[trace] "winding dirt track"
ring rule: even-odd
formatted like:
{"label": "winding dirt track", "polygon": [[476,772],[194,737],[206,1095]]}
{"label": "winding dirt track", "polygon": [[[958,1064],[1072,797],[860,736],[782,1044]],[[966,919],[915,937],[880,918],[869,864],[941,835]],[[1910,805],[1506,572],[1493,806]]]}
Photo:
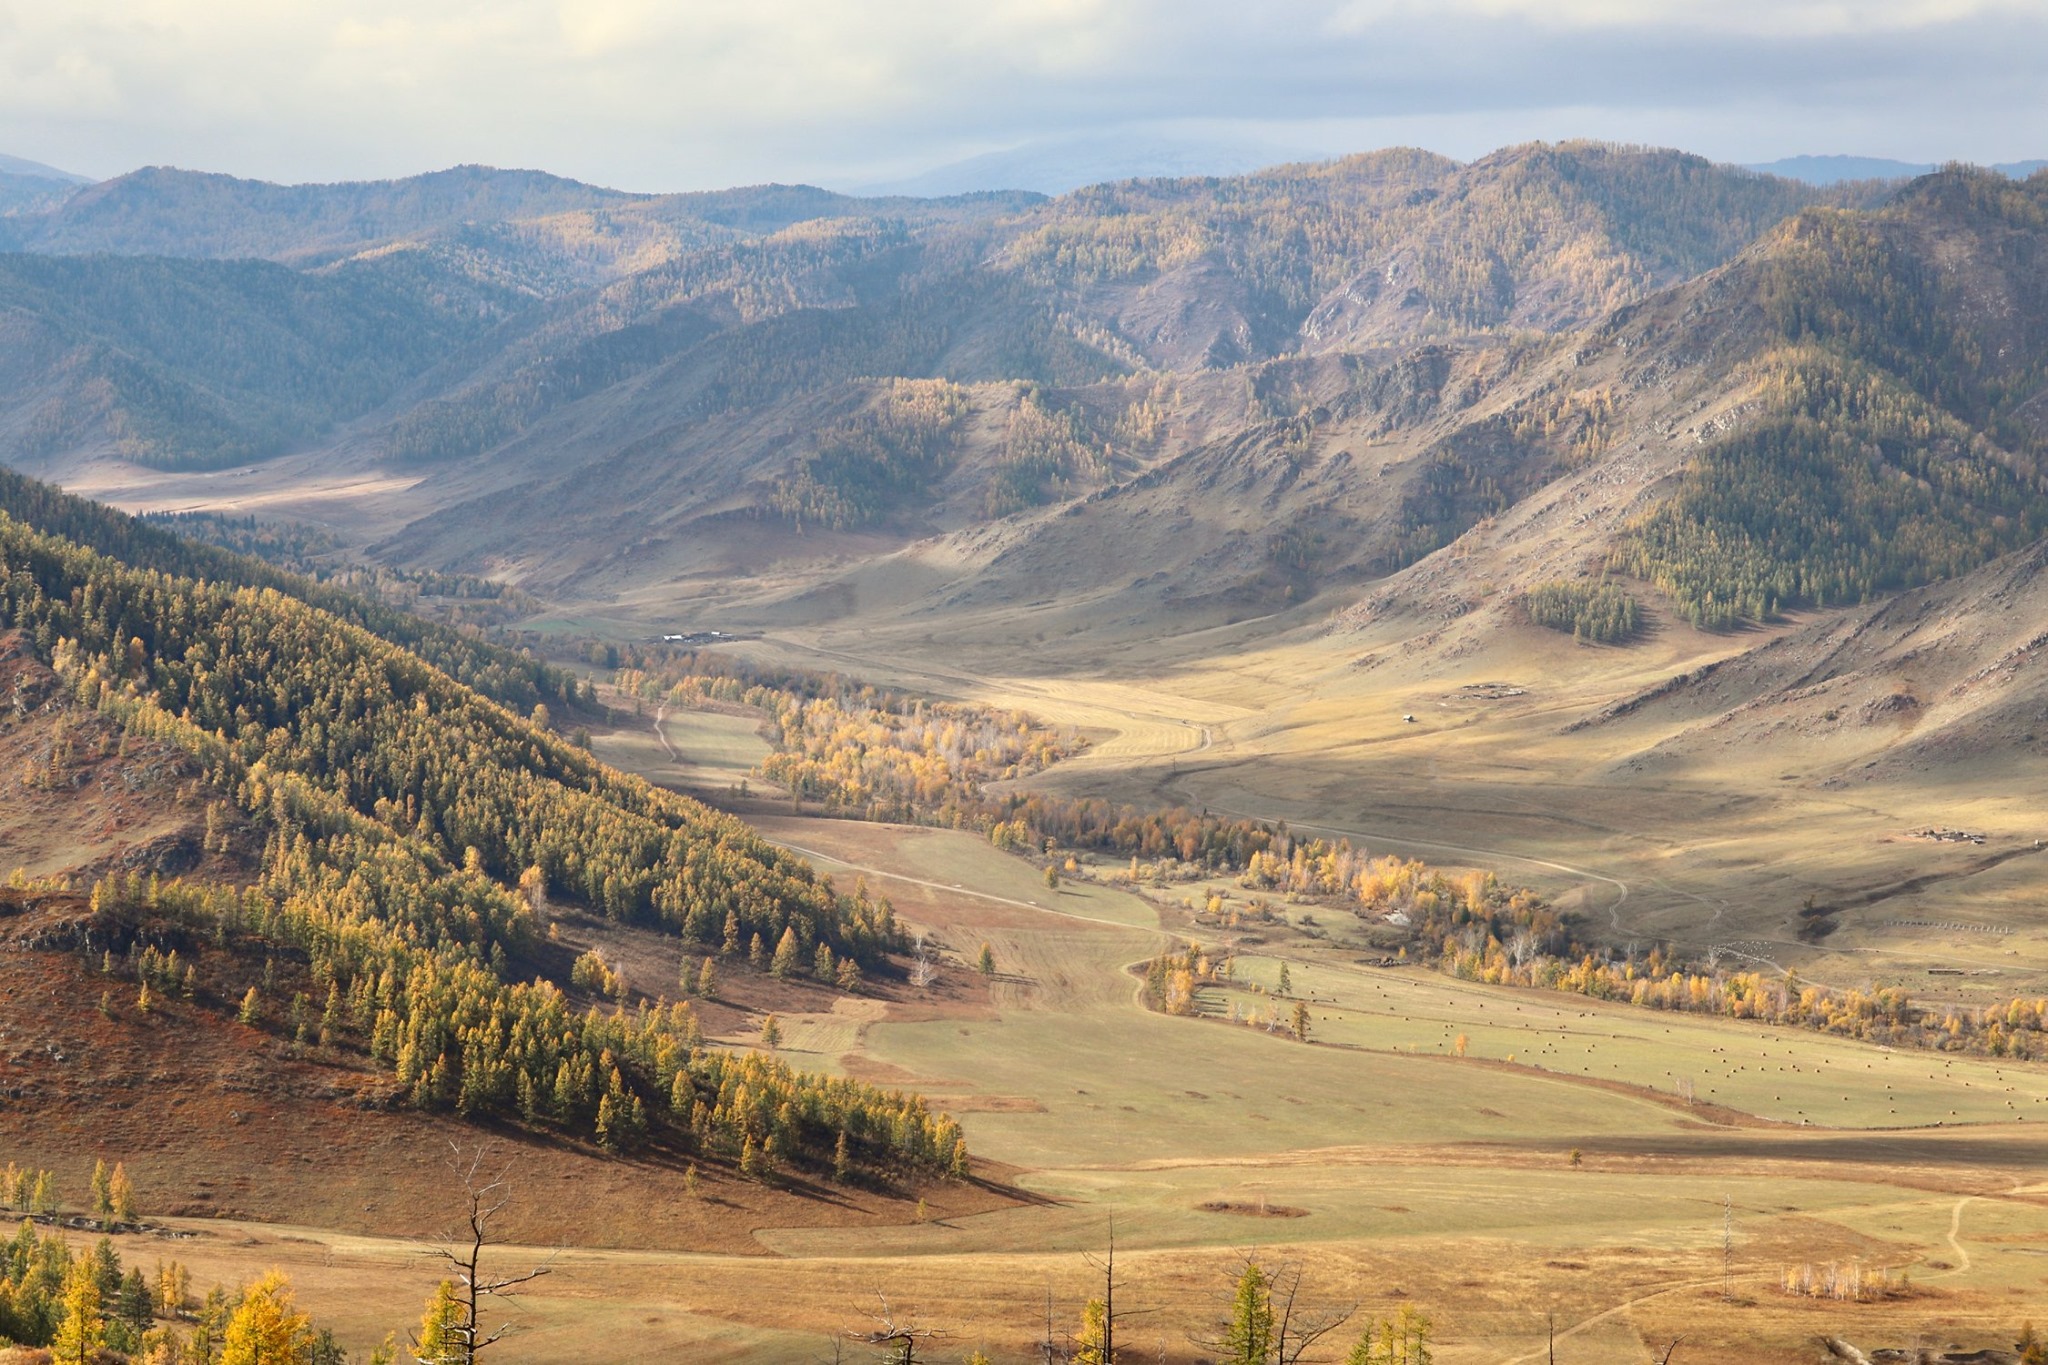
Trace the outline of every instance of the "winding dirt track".
{"label": "winding dirt track", "polygon": [[1072,920],[1105,925],[1121,929],[1137,929],[1141,932],[1157,932],[1161,938],[1170,937],[1163,931],[1148,931],[1127,922],[1074,913],[1034,901],[1026,901],[971,889],[957,883],[946,883],[917,878],[869,865],[852,862],[838,856],[764,835],[771,842],[792,853],[826,862],[869,877],[918,886],[987,902],[1034,910]]}

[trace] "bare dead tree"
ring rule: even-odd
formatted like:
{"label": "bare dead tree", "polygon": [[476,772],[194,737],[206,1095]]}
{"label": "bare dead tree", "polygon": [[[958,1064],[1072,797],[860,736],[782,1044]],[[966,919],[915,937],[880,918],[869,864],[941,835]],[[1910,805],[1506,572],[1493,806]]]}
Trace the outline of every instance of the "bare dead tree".
{"label": "bare dead tree", "polygon": [[[1256,1249],[1246,1252],[1240,1277],[1233,1281],[1233,1288],[1243,1283],[1242,1274],[1256,1269],[1265,1286],[1265,1301],[1271,1324],[1271,1365],[1304,1365],[1319,1342],[1351,1319],[1357,1311],[1358,1304],[1311,1306],[1302,1295],[1305,1267],[1298,1261],[1286,1261],[1270,1271],[1260,1263]],[[1218,1351],[1235,1349],[1223,1336],[1199,1337],[1190,1334],[1189,1340],[1205,1350]],[[1235,1309],[1235,1292],[1225,1295]]]}
{"label": "bare dead tree", "polygon": [[446,1328],[448,1337],[431,1356],[417,1354],[423,1343],[412,1343],[421,1365],[473,1365],[479,1353],[502,1339],[514,1325],[506,1322],[486,1331],[482,1319],[482,1306],[485,1299],[515,1299],[518,1288],[551,1272],[547,1263],[515,1275],[487,1276],[482,1267],[484,1249],[489,1243],[491,1221],[510,1203],[509,1167],[485,1174],[492,1145],[482,1141],[465,1157],[462,1147],[451,1139],[448,1166],[462,1190],[463,1225],[445,1236],[453,1246],[436,1248],[434,1254],[453,1268],[460,1319]]}
{"label": "bare dead tree", "polygon": [[1301,1262],[1288,1262],[1271,1276],[1275,1303],[1276,1365],[1299,1365],[1317,1342],[1350,1320],[1358,1306],[1310,1308],[1298,1304],[1303,1275]]}
{"label": "bare dead tree", "polygon": [[937,969],[932,949],[925,935],[920,931],[914,941],[910,980],[915,987],[922,989],[930,986],[935,978]]}
{"label": "bare dead tree", "polygon": [[1100,1365],[1114,1365],[1117,1360],[1115,1341],[1116,1328],[1121,1316],[1116,1309],[1115,1294],[1120,1285],[1115,1276],[1115,1246],[1113,1218],[1109,1226],[1107,1250],[1104,1256],[1085,1255],[1084,1259],[1103,1276],[1103,1299],[1104,1309],[1099,1356]]}
{"label": "bare dead tree", "polygon": [[1660,1359],[1659,1365],[1669,1365],[1673,1354],[1683,1337],[1675,1337]]}
{"label": "bare dead tree", "polygon": [[862,1344],[880,1348],[877,1358],[893,1365],[918,1365],[924,1359],[919,1353],[923,1344],[943,1336],[943,1332],[918,1326],[914,1317],[900,1323],[885,1293],[876,1289],[875,1294],[877,1306],[869,1315],[874,1326],[863,1332],[848,1332],[848,1337]]}

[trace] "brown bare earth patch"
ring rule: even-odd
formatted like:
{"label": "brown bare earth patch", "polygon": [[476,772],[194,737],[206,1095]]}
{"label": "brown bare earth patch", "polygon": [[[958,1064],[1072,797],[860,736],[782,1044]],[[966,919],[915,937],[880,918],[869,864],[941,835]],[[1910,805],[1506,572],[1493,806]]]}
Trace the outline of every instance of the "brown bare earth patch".
{"label": "brown bare earth patch", "polygon": [[977,1113],[1048,1113],[1045,1105],[1035,1097],[1016,1095],[985,1095],[964,1094],[945,1098],[943,1107],[952,1114]]}
{"label": "brown bare earth patch", "polygon": [[1287,1205],[1221,1200],[1211,1200],[1196,1206],[1199,1211],[1248,1217],[1293,1219],[1309,1216],[1310,1210]]}
{"label": "brown bare earth patch", "polygon": [[18,867],[35,878],[67,874],[90,880],[107,871],[176,875],[199,872],[232,878],[243,868],[234,851],[249,842],[238,818],[224,808],[215,817],[230,849],[208,851],[205,839],[207,807],[218,799],[188,755],[170,746],[125,735],[111,722],[72,701],[59,677],[35,657],[20,633],[0,631],[0,812],[0,877]]}
{"label": "brown bare earth patch", "polygon": [[625,1158],[513,1127],[481,1128],[399,1107],[391,1079],[352,1052],[294,1045],[269,1028],[242,1026],[223,1003],[247,987],[231,954],[184,943],[204,985],[196,1000],[160,999],[147,1014],[136,1009],[134,982],[100,975],[94,948],[114,932],[79,896],[0,892],[0,1140],[10,1159],[53,1171],[68,1206],[81,1204],[95,1159],[126,1162],[146,1215],[242,1220],[399,1237],[432,1236],[451,1220],[449,1144],[491,1140],[512,1169],[517,1197],[504,1213],[504,1236],[533,1244],[763,1254],[753,1231],[773,1227],[852,1227],[911,1223],[921,1197],[931,1217],[958,1217],[1012,1205],[1017,1197],[988,1179],[872,1191],[790,1179],[771,1185],[746,1181],[714,1162],[699,1162],[699,1193],[685,1194],[685,1159],[666,1154]]}

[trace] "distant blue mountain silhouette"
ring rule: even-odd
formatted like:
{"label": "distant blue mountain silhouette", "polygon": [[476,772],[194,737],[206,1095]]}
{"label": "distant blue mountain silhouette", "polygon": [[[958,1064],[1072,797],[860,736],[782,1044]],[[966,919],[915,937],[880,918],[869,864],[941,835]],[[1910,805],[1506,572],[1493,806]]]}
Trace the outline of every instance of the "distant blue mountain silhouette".
{"label": "distant blue mountain silhouette", "polygon": [[[1767,163],[1749,165],[1749,169],[1817,185],[1827,185],[1849,180],[1872,179],[1881,180],[1910,178],[1925,174],[1937,168],[1931,163],[1915,163],[1890,159],[1835,154],[1794,156]],[[2024,178],[2048,166],[2048,159],[1995,164],[1992,168],[2015,179]]]}
{"label": "distant blue mountain silhouette", "polygon": [[64,183],[83,184],[93,183],[92,178],[66,171],[37,162],[0,153],[0,175],[7,175],[56,181]]}

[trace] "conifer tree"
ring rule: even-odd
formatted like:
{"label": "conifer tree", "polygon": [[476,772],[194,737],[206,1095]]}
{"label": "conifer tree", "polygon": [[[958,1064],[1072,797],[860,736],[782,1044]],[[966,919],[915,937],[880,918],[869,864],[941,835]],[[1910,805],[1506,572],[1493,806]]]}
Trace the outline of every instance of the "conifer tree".
{"label": "conifer tree", "polygon": [[750,1179],[759,1179],[763,1174],[764,1165],[760,1151],[752,1135],[748,1134],[744,1139],[740,1165],[741,1174]]}
{"label": "conifer tree", "polygon": [[787,978],[799,969],[801,949],[793,926],[785,928],[775,950],[770,969],[771,973],[778,978]]}
{"label": "conifer tree", "polygon": [[101,1290],[93,1261],[90,1257],[82,1256],[73,1260],[66,1271],[55,1333],[51,1341],[52,1365],[87,1365],[95,1356],[104,1339],[104,1327],[101,1309]]}
{"label": "conifer tree", "polygon": [[1433,1357],[1429,1344],[1432,1327],[1431,1320],[1411,1305],[1404,1305],[1397,1318],[1384,1318],[1367,1328],[1346,1358],[1345,1365],[1430,1365]]}
{"label": "conifer tree", "polygon": [[1080,1329],[1075,1339],[1074,1349],[1069,1358],[1073,1365],[1113,1365],[1108,1339],[1108,1316],[1105,1302],[1099,1298],[1090,1298],[1084,1306]]}
{"label": "conifer tree", "polygon": [[413,1357],[421,1365],[458,1365],[466,1359],[461,1351],[462,1341],[459,1329],[463,1319],[463,1309],[452,1280],[443,1279],[428,1302],[418,1333],[411,1346]]}
{"label": "conifer tree", "polygon": [[706,955],[697,974],[697,995],[707,999],[716,999],[718,991],[717,976],[713,957]]}
{"label": "conifer tree", "polygon": [[772,1052],[778,1049],[783,1039],[778,1019],[772,1012],[763,1017],[760,1033],[763,1046]]}
{"label": "conifer tree", "polygon": [[977,962],[977,968],[984,977],[989,977],[995,975],[995,963],[991,945],[984,941],[980,946]]}
{"label": "conifer tree", "polygon": [[155,1279],[155,1295],[158,1314],[165,1317],[177,1317],[184,1308],[189,1290],[189,1272],[181,1263],[175,1261],[158,1264]]}
{"label": "conifer tree", "polygon": [[91,1179],[90,1189],[93,1215],[104,1224],[112,1219],[114,1211],[111,1190],[111,1174],[105,1160],[97,1160]]}
{"label": "conifer tree", "polygon": [[311,1346],[313,1335],[307,1315],[297,1312],[289,1282],[280,1271],[269,1271],[248,1289],[225,1327],[220,1365],[298,1365]]}
{"label": "conifer tree", "polygon": [[31,1212],[43,1216],[52,1216],[57,1212],[60,1202],[51,1173],[47,1171],[38,1171],[30,1192],[29,1207]]}
{"label": "conifer tree", "polygon": [[130,1343],[127,1349],[132,1353],[138,1347],[144,1333],[148,1331],[154,1315],[152,1297],[147,1282],[139,1267],[131,1269],[123,1276],[116,1300],[118,1316]]}
{"label": "conifer tree", "polygon": [[115,1220],[122,1223],[131,1223],[135,1221],[136,1211],[134,1191],[123,1163],[116,1162],[109,1180],[109,1202],[112,1215]]}
{"label": "conifer tree", "polygon": [[1276,1327],[1272,1305],[1270,1284],[1263,1268],[1254,1261],[1248,1261],[1237,1283],[1230,1319],[1222,1343],[1226,1365],[1267,1365],[1274,1347]]}
{"label": "conifer tree", "polygon": [[261,997],[258,987],[251,985],[245,994],[238,1011],[238,1021],[245,1025],[254,1026],[260,1021]]}

